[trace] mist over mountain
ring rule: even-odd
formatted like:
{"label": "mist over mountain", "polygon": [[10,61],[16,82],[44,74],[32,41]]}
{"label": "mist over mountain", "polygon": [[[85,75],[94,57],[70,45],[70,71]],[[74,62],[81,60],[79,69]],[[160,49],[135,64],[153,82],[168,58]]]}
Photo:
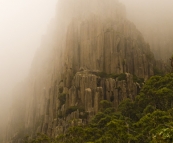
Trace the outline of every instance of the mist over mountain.
{"label": "mist over mountain", "polygon": [[1,115],[0,122],[0,139],[5,131],[5,125],[8,119],[7,115],[8,116],[11,111],[11,105],[14,99],[13,93],[18,85],[23,83],[27,76],[30,70],[32,61],[34,57],[35,53],[40,45],[40,43],[42,36],[47,30],[47,26],[51,19],[55,15],[57,0],[45,1],[47,0],[36,0],[38,1],[30,0],[14,0],[16,1],[10,0],[0,0],[0,42],[0,117]]}
{"label": "mist over mountain", "polygon": [[173,35],[173,29],[171,25],[173,24],[173,16],[172,18],[173,13],[172,8],[173,2],[169,0],[164,1],[162,0],[151,0],[153,1],[147,0],[138,0],[140,1],[134,0],[129,0],[131,1],[125,0],[120,0],[121,2],[125,4],[126,8],[127,16],[130,20],[134,22],[134,23],[137,27],[142,33],[146,41],[149,42],[151,50],[152,50],[154,54],[157,59],[167,60],[171,55],[172,57],[173,49],[173,41],[172,43]]}
{"label": "mist over mountain", "polygon": [[[4,116],[7,123],[5,125],[6,129],[3,133],[3,143],[19,143],[45,140],[45,142],[55,142],[56,137],[63,136],[60,142],[73,142],[65,136],[69,133],[73,138],[73,132],[69,132],[72,127],[86,127],[89,123],[93,127],[92,123],[97,124],[96,120],[97,116],[101,111],[104,115],[103,118],[107,118],[106,114],[110,113],[109,117],[113,120],[105,120],[106,124],[116,120],[123,134],[127,135],[125,124],[127,124],[126,117],[133,121],[128,124],[138,123],[149,111],[148,105],[152,105],[152,111],[162,110],[162,103],[159,98],[168,93],[170,101],[172,101],[172,92],[170,87],[172,75],[171,74],[162,78],[155,75],[163,76],[166,73],[170,72],[170,67],[168,61],[172,54],[173,50],[173,45],[172,41],[173,35],[173,29],[171,26],[173,22],[171,6],[172,2],[141,0],[142,1],[132,0],[72,0],[58,0],[56,8],[56,16],[51,20],[47,27],[47,31],[42,37],[40,46],[37,49],[27,76],[24,80],[14,87],[10,95],[12,103],[11,108],[2,112],[8,111],[8,117]],[[155,99],[151,98],[153,102],[149,102],[143,95],[147,95],[150,90],[148,87],[155,79],[157,84],[163,84],[166,79],[170,84],[166,85],[166,89],[161,90],[154,84],[151,90],[156,90],[151,94],[160,96],[157,100],[159,104],[155,103]],[[130,133],[133,138],[129,137],[116,137],[115,141],[120,140],[125,143],[130,140],[135,142],[139,139],[143,140],[147,136]],[[164,112],[173,107],[167,97],[164,97]],[[98,133],[100,136],[87,141],[103,141],[102,134]],[[129,111],[128,115],[125,113],[128,108],[128,104],[134,112]],[[134,132],[143,128],[137,129],[135,125],[133,126]],[[141,100],[141,105],[135,111],[135,106],[139,105]],[[106,112],[107,107],[111,108],[111,111]],[[80,142],[85,142],[83,138]],[[117,113],[121,113],[120,117]],[[104,131],[109,132],[109,129]],[[105,129],[105,125],[102,124]]]}

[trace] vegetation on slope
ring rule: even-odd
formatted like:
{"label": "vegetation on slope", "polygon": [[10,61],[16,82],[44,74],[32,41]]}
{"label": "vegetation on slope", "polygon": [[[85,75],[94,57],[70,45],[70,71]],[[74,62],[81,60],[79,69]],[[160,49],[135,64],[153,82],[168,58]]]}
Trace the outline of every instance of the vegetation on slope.
{"label": "vegetation on slope", "polygon": [[122,102],[119,106],[116,112],[109,101],[101,101],[100,112],[94,116],[92,120],[88,125],[84,126],[76,126],[68,129],[65,135],[59,135],[56,139],[52,139],[44,135],[39,135],[34,139],[25,141],[26,143],[30,142],[35,143],[43,142],[60,143],[150,143],[172,143],[173,141],[173,88],[173,72],[164,76],[154,76],[147,80],[145,84],[139,94],[134,101],[127,99]]}

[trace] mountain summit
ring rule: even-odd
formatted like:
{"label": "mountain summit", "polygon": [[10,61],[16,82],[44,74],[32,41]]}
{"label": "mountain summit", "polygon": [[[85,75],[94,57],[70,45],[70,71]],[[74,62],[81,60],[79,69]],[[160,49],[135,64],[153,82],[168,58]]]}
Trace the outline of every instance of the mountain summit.
{"label": "mountain summit", "polygon": [[138,93],[144,81],[154,74],[154,69],[164,69],[163,65],[155,60],[153,54],[150,50],[150,46],[144,40],[143,36],[136,28],[134,24],[127,19],[124,5],[117,0],[59,0],[57,8],[57,16],[50,22],[47,34],[43,36],[41,47],[38,50],[33,62],[30,73],[25,81],[13,95],[17,97],[15,102],[20,104],[14,104],[12,112],[10,116],[6,137],[6,142],[12,139],[14,143],[22,142],[21,138],[27,134],[32,137],[37,133],[43,133],[53,137],[65,132],[70,127],[76,125],[84,125],[88,123],[94,115],[101,109],[99,104],[101,100],[106,100],[111,101],[115,110],[122,100],[129,98],[133,100]]}

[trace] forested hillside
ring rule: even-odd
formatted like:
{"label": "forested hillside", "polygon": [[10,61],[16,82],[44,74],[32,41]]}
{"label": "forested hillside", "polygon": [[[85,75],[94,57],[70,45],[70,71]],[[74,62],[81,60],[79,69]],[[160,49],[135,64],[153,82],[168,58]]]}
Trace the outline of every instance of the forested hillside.
{"label": "forested hillside", "polygon": [[26,137],[25,139],[26,143],[32,142],[33,143],[42,143],[42,141],[53,143],[150,143],[172,143],[173,139],[173,88],[173,73],[170,73],[163,76],[157,75],[153,76],[148,80],[144,84],[138,96],[136,96],[135,100],[127,99],[120,103],[118,110],[115,110],[110,102],[106,100],[102,100],[100,103],[100,111],[92,118],[91,122],[87,125],[76,126],[69,128],[65,134],[60,135],[55,138],[51,138],[43,134],[37,134],[34,139],[30,140]]}

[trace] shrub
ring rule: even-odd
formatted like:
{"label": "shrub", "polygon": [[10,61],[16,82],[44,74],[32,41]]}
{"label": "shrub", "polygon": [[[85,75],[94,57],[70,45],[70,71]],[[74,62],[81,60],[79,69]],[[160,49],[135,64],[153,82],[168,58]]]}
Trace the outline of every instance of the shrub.
{"label": "shrub", "polygon": [[63,87],[59,87],[59,93],[62,93],[63,91]]}
{"label": "shrub", "polygon": [[60,102],[60,108],[64,103],[65,105],[66,99],[66,94],[62,93],[60,93],[58,97],[58,98]]}
{"label": "shrub", "polygon": [[158,75],[163,76],[164,75],[163,71],[159,70],[159,69],[155,67],[153,68],[154,74],[154,75]]}
{"label": "shrub", "polygon": [[140,78],[135,75],[133,75],[133,81],[139,83],[141,86],[144,82],[144,78]]}
{"label": "shrub", "polygon": [[69,107],[66,111],[66,115],[70,114],[78,109],[78,107],[76,106],[73,106]]}
{"label": "shrub", "polygon": [[124,80],[126,80],[126,74],[124,73],[122,73],[117,76],[119,81]]}
{"label": "shrub", "polygon": [[124,80],[126,80],[126,74],[125,73],[117,74],[108,74],[104,72],[93,72],[91,73],[102,78],[109,78],[118,79],[119,81]]}
{"label": "shrub", "polygon": [[66,116],[70,114],[75,111],[79,110],[79,112],[85,112],[84,108],[82,107],[74,106],[69,107],[66,111]]}
{"label": "shrub", "polygon": [[61,111],[58,115],[57,114],[58,118],[62,119],[63,117],[62,112]]}
{"label": "shrub", "polygon": [[87,119],[89,113],[87,112],[83,112],[83,114],[81,114],[80,113],[79,118],[83,119]]}
{"label": "shrub", "polygon": [[100,101],[100,111],[105,111],[107,109],[112,107],[112,103],[107,100],[104,100]]}

